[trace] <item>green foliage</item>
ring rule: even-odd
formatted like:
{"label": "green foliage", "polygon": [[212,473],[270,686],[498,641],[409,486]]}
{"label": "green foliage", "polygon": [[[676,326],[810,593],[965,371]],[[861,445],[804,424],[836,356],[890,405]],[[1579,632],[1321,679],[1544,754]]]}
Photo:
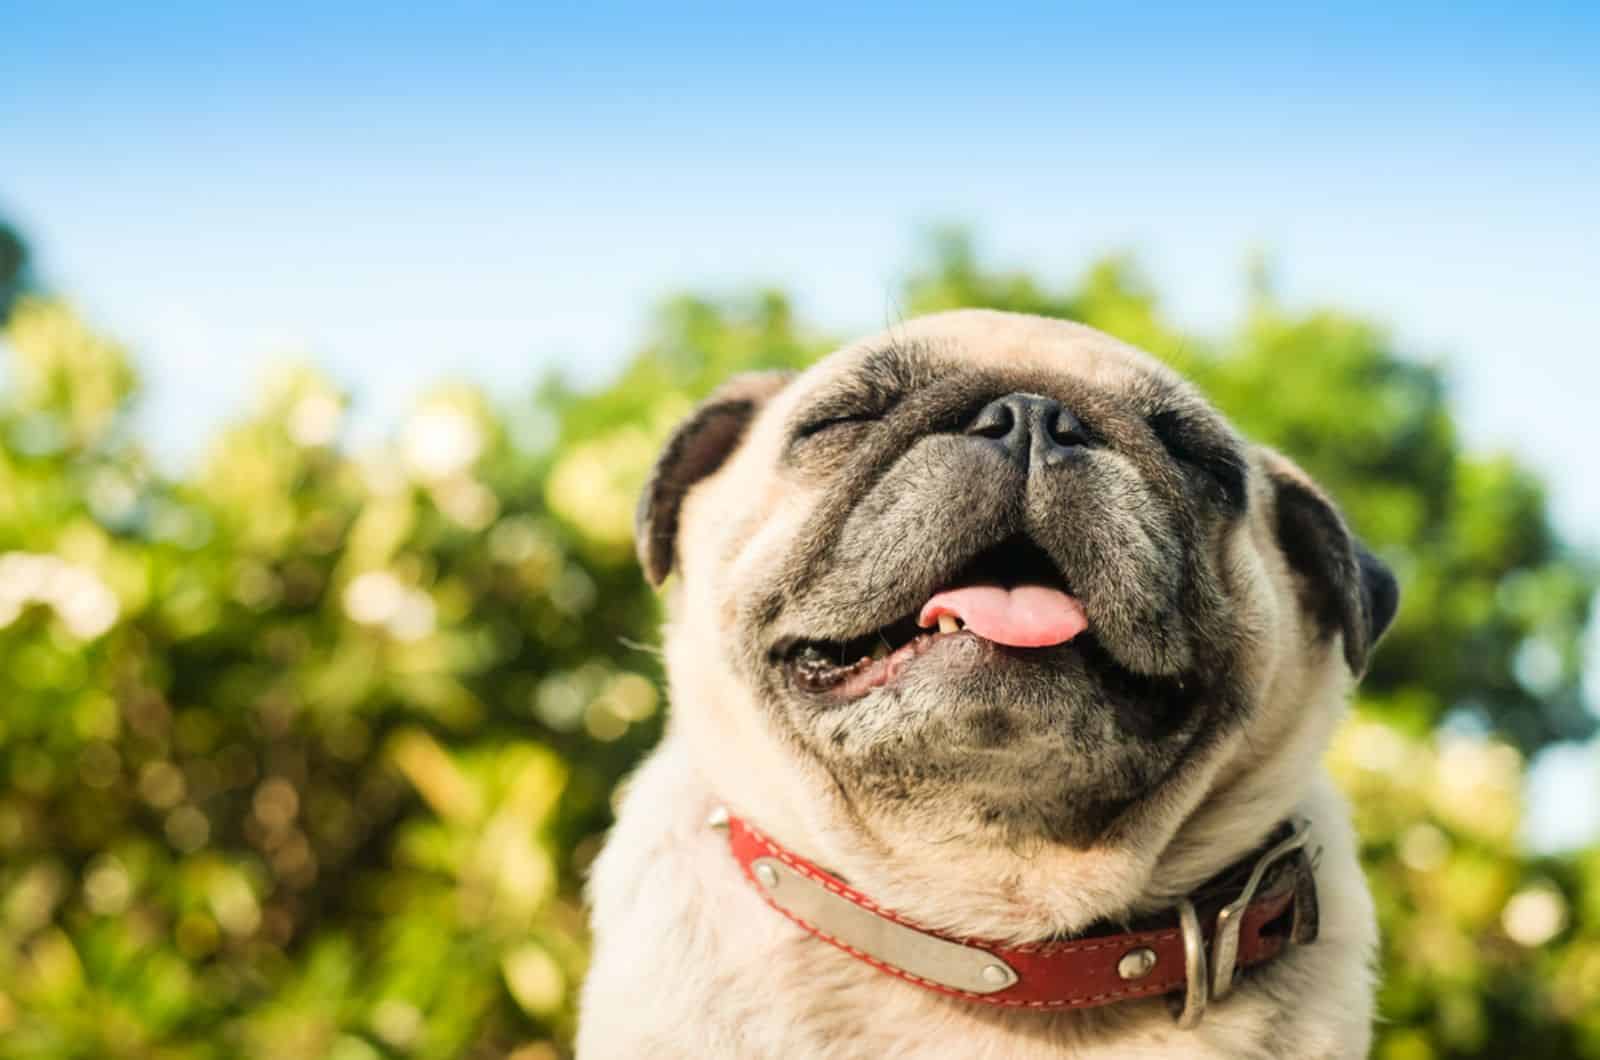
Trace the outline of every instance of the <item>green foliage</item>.
{"label": "green foliage", "polygon": [[[835,341],[797,322],[782,295],[669,301],[641,349],[610,387],[588,393],[551,379],[530,402],[498,408],[471,387],[444,388],[426,398],[386,446],[358,454],[338,444],[347,399],[309,368],[283,370],[249,417],[221,434],[196,472],[174,478],[149,465],[126,426],[138,383],[125,351],[19,281],[4,334],[8,385],[0,399],[0,861],[0,1058],[564,1056],[585,955],[580,877],[608,820],[611,788],[659,733],[660,672],[653,652],[655,604],[631,560],[632,500],[664,433],[697,399],[738,369],[803,366]],[[1395,354],[1373,326],[1337,311],[1290,312],[1259,282],[1241,326],[1218,339],[1185,334],[1162,318],[1156,297],[1126,261],[1105,261],[1067,290],[984,267],[961,232],[938,233],[905,292],[911,311],[975,303],[1076,317],[1164,355],[1193,377],[1252,434],[1283,448],[1334,489],[1360,530],[1400,572],[1407,598],[1331,760],[1353,800],[1385,929],[1382,1056],[1600,1055],[1600,851],[1562,860],[1530,860],[1516,848],[1524,754],[1594,726],[1580,702],[1580,637],[1596,585],[1594,570],[1551,532],[1539,481],[1512,459],[1465,453],[1454,429],[1442,370]],[[1480,719],[1489,737],[1436,734],[1444,717]]]}
{"label": "green foliage", "polygon": [[28,256],[26,246],[19,235],[10,227],[0,221],[0,320],[4,320],[16,298],[24,288],[28,280]]}

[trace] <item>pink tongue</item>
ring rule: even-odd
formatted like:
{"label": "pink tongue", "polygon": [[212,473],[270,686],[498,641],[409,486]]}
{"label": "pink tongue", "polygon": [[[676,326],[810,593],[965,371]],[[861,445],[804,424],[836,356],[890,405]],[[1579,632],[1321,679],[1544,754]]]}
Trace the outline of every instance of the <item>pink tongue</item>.
{"label": "pink tongue", "polygon": [[1087,628],[1087,618],[1079,600],[1065,593],[1042,585],[1020,585],[1011,589],[990,585],[974,585],[938,593],[925,604],[918,618],[919,625],[930,628],[942,614],[957,616],[976,635],[992,642],[1017,647],[1041,647],[1069,642]]}

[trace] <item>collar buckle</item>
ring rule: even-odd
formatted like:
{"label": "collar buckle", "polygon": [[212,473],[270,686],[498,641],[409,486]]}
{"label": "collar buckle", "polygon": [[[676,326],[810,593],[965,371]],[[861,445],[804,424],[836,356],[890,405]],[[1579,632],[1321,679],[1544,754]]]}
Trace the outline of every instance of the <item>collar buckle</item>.
{"label": "collar buckle", "polygon": [[[1265,851],[1256,861],[1244,886],[1237,896],[1216,914],[1209,962],[1207,958],[1204,935],[1193,902],[1186,898],[1179,902],[1178,911],[1184,946],[1186,973],[1186,991],[1183,1006],[1176,1018],[1179,1026],[1186,1029],[1195,1027],[1200,1021],[1210,1000],[1223,1000],[1232,991],[1239,952],[1243,915],[1249,907],[1267,874],[1277,863],[1303,849],[1309,838],[1310,822],[1306,817],[1292,817],[1289,835]],[[1297,942],[1303,937],[1301,903],[1298,899],[1295,903],[1295,924],[1291,937]]]}

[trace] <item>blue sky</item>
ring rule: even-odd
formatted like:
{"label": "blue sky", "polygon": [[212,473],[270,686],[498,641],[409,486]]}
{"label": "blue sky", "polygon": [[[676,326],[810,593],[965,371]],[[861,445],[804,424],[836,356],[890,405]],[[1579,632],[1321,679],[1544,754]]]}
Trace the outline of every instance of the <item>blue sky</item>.
{"label": "blue sky", "polygon": [[[786,286],[806,313],[844,332],[887,320],[919,226],[950,219],[972,223],[993,261],[1064,278],[1107,249],[1135,251],[1184,323],[1217,327],[1237,310],[1243,257],[1269,250],[1287,297],[1370,311],[1420,356],[1449,356],[1468,434],[1480,446],[1514,446],[1550,476],[1562,524],[1574,538],[1600,544],[1600,476],[1591,471],[1600,346],[1600,6],[1353,5],[1322,15],[1276,6],[1148,5],[1120,12],[1060,5],[728,7],[461,5],[414,13],[383,5],[26,5],[0,0],[0,209],[32,238],[43,277],[136,347],[151,384],[145,419],[164,451],[180,460],[246,401],[265,364],[288,353],[311,354],[357,393],[372,431],[395,418],[429,381],[464,375],[512,393],[553,363],[595,380],[624,355],[661,294],[684,289],[736,291],[756,281]],[[1560,769],[1593,771],[1592,754]]]}

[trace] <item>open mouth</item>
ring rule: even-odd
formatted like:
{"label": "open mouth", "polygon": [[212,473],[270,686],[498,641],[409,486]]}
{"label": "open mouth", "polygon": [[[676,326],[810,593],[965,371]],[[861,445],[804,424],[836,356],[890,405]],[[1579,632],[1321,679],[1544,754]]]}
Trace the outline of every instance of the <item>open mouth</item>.
{"label": "open mouth", "polygon": [[794,685],[803,691],[852,698],[893,682],[907,666],[945,637],[970,636],[1013,649],[1040,649],[1068,643],[1088,630],[1087,616],[1048,554],[1030,538],[1018,534],[982,552],[952,578],[948,586],[933,594],[919,609],[869,633],[842,641],[795,639],[779,645],[775,651]]}

